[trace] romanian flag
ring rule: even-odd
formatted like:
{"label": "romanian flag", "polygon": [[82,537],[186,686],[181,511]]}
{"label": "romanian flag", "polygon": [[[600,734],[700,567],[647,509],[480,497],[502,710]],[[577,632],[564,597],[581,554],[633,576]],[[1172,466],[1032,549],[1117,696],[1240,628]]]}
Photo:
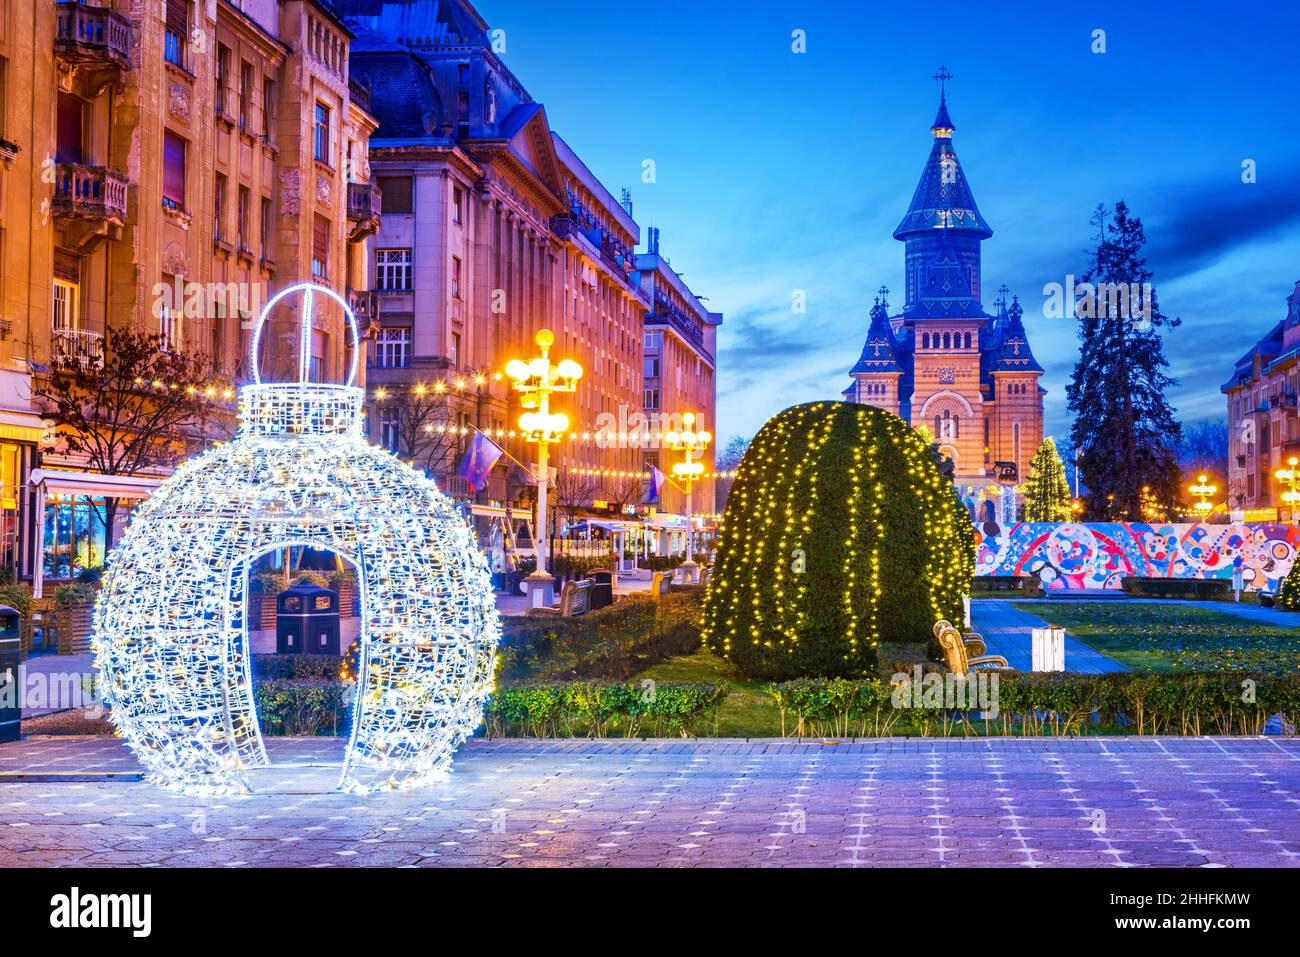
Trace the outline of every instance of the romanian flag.
{"label": "romanian flag", "polygon": [[666,480],[666,476],[656,467],[651,464],[650,469],[651,474],[650,479],[648,502],[656,502],[659,500],[661,490]]}
{"label": "romanian flag", "polygon": [[457,470],[457,476],[466,482],[475,493],[486,485],[487,479],[496,463],[505,452],[481,432],[476,432]]}

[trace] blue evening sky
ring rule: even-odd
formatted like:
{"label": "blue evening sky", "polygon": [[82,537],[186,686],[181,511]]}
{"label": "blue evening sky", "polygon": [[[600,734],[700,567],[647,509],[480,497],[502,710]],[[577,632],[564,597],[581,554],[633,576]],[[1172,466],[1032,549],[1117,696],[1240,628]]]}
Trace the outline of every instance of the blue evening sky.
{"label": "blue evening sky", "polygon": [[[794,402],[838,396],[861,349],[875,290],[885,283],[895,308],[901,305],[903,246],[890,235],[905,211],[929,151],[938,90],[930,77],[942,62],[956,75],[948,89],[957,153],[994,236],[983,244],[984,306],[1003,282],[1021,297],[1032,348],[1046,369],[1048,432],[1068,433],[1064,391],[1077,349],[1073,321],[1043,317],[1043,285],[1083,271],[1093,207],[1124,198],[1146,226],[1149,258],[1163,310],[1185,321],[1167,337],[1167,352],[1180,386],[1172,395],[1184,422],[1226,414],[1219,388],[1237,358],[1284,314],[1284,300],[1300,277],[1300,148],[1296,135],[1300,6],[1290,0],[1234,5],[1184,0],[1070,3],[809,3],[660,0],[649,2],[478,0],[482,16],[507,32],[506,61],[546,109],[551,123],[614,193],[630,187],[639,224],[662,230],[662,251],[694,290],[725,315],[719,347],[719,436],[752,435],[768,417]],[[806,30],[807,53],[791,53],[791,32]],[[793,291],[807,291],[807,315],[792,314]],[[1242,184],[1242,162],[1256,160],[1258,183]],[[1106,53],[1091,53],[1093,29],[1106,30]],[[644,159],[655,160],[657,182],[640,181]]]}

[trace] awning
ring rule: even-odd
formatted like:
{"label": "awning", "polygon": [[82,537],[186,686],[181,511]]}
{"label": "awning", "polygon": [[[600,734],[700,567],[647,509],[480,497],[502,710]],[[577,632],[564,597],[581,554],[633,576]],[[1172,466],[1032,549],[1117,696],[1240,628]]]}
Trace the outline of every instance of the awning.
{"label": "awning", "polygon": [[36,468],[30,474],[30,485],[43,489],[45,494],[61,494],[143,499],[148,497],[163,481],[158,477],[109,475],[60,469]]}
{"label": "awning", "polygon": [[3,409],[0,409],[0,439],[37,443],[41,441],[53,425],[34,413]]}

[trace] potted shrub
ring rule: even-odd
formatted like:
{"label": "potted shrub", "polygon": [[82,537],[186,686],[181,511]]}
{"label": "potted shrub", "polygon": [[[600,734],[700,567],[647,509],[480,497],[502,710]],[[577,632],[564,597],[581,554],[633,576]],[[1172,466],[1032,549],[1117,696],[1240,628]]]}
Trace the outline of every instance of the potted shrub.
{"label": "potted shrub", "polygon": [[339,596],[340,618],[350,618],[356,616],[359,602],[359,597],[357,587],[357,577],[354,571],[349,568],[335,571],[328,576],[328,587],[336,591]]}
{"label": "potted shrub", "polygon": [[53,594],[57,639],[57,652],[61,655],[83,654],[90,650],[92,626],[92,615],[96,591],[95,585],[84,581],[75,581],[59,586]]}
{"label": "potted shrub", "polygon": [[254,627],[253,621],[257,621],[257,626],[261,629],[274,629],[276,625],[276,597],[289,586],[281,572],[268,570],[256,573],[250,583],[249,596],[250,604],[255,601],[260,602],[260,617],[255,619],[250,616],[250,629]]}

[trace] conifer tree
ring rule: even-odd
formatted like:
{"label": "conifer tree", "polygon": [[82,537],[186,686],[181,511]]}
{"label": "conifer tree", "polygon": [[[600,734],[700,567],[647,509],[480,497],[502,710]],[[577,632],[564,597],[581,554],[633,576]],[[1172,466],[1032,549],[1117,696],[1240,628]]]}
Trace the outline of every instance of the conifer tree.
{"label": "conifer tree", "polygon": [[[1075,417],[1070,438],[1079,452],[1088,518],[1141,521],[1143,486],[1166,512],[1178,508],[1180,476],[1175,451],[1182,433],[1165,393],[1176,382],[1168,374],[1161,329],[1178,327],[1181,319],[1167,317],[1160,311],[1151,273],[1141,252],[1146,240],[1142,224],[1121,200],[1111,214],[1101,205],[1092,219],[1099,233],[1075,308],[1081,349],[1067,392],[1068,406]],[[1080,290],[1071,290],[1072,301]]]}
{"label": "conifer tree", "polygon": [[1047,437],[1035,453],[1030,465],[1030,476],[1024,488],[1025,521],[1033,522],[1065,522],[1071,519],[1070,492],[1063,461],[1052,438]]}

